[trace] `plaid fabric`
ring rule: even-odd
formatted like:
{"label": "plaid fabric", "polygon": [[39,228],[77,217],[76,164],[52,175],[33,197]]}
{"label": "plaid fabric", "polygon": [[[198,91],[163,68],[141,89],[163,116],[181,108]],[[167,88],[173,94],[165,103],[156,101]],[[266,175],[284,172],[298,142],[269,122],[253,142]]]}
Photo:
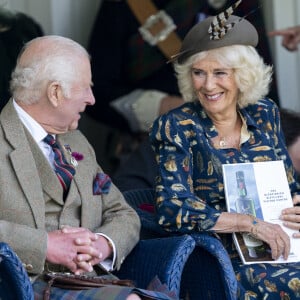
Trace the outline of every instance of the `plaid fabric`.
{"label": "plaid fabric", "polygon": [[[161,68],[162,65],[166,64],[167,59],[165,57],[161,52],[158,47],[152,46],[145,42],[137,29],[136,34],[130,38],[128,47],[129,51],[129,57],[127,73],[130,80],[134,82],[148,76],[148,75]],[[203,5],[202,1],[196,0],[180,0],[176,1],[169,1],[169,4],[164,9],[172,18],[177,27],[176,33],[182,38],[184,37],[187,32],[192,26],[194,23],[197,12]],[[157,9],[160,9],[159,5]]]}
{"label": "plaid fabric", "polygon": [[[50,299],[53,300],[90,300],[94,299],[101,300],[124,300],[131,292],[134,288],[127,287],[113,286],[109,286],[111,287],[106,287],[94,289],[84,290],[76,291],[78,290],[68,290],[52,287],[51,286],[51,290]],[[34,300],[43,300],[44,292],[47,286],[45,282],[39,280],[33,284],[34,294]]]}
{"label": "plaid fabric", "polygon": [[97,173],[93,183],[93,194],[95,195],[108,194],[111,184],[112,183],[110,178],[107,174],[103,173]]}
{"label": "plaid fabric", "polygon": [[54,163],[55,172],[63,188],[65,193],[69,190],[70,185],[74,175],[75,175],[75,169],[73,165],[67,162],[59,146],[56,141],[52,135],[49,134],[42,140],[46,143],[52,148],[54,154],[54,158],[53,165]]}
{"label": "plaid fabric", "polygon": [[[85,290],[69,290],[51,287],[51,291],[50,298],[52,300],[113,300],[125,300],[128,295],[132,293],[135,293],[139,295],[144,299],[171,300],[176,300],[176,296],[169,292],[170,296],[160,291],[164,291],[166,289],[160,284],[158,287],[156,282],[153,286],[156,286],[159,291],[153,291],[135,288],[130,287],[116,286],[109,286],[100,288]],[[37,281],[33,283],[34,295],[34,300],[43,300],[44,292],[47,286],[47,283],[41,280],[37,280]]]}

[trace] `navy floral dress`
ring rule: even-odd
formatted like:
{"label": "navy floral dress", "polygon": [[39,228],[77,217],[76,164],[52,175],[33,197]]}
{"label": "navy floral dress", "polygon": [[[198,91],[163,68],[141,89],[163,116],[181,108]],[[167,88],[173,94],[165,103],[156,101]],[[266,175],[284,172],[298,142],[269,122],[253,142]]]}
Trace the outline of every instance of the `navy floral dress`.
{"label": "navy floral dress", "polygon": [[[266,98],[239,110],[247,133],[247,138],[241,143],[240,148],[217,149],[210,140],[218,135],[212,122],[203,109],[199,101],[186,103],[162,116],[155,121],[150,132],[150,140],[154,150],[159,167],[159,173],[156,180],[157,208],[159,223],[166,230],[171,232],[188,233],[207,231],[211,231],[222,211],[226,211],[226,207],[222,171],[222,164],[256,162],[276,160],[283,160],[287,175],[292,195],[300,194],[300,186],[296,179],[296,175],[290,158],[288,154],[280,124],[280,115],[277,105],[271,100]],[[231,238],[231,234],[224,234],[222,240],[231,257],[237,278],[241,284],[240,299],[300,299],[300,264],[262,264],[242,265],[234,248]]]}

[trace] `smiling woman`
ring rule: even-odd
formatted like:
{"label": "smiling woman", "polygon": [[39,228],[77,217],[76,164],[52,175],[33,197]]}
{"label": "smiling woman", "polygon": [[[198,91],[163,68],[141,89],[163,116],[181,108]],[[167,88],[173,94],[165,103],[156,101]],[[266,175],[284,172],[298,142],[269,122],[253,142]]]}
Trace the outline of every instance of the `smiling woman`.
{"label": "smiling woman", "polygon": [[238,99],[238,91],[232,69],[225,69],[225,66],[216,62],[213,58],[207,57],[206,59],[202,59],[193,64],[192,79],[192,84],[194,87],[195,92],[200,102],[205,109],[207,113],[212,116],[218,113],[218,111],[224,111],[224,105],[228,111],[232,106],[234,112],[235,110]]}
{"label": "smiling woman", "polygon": [[[231,232],[248,232],[269,245],[273,260],[281,257],[286,260],[290,251],[290,238],[281,227],[246,214],[226,212],[226,208],[222,170],[222,165],[227,164],[276,160],[283,160],[289,181],[290,189],[295,205],[300,194],[300,187],[288,153],[281,127],[278,107],[272,100],[266,97],[271,81],[272,67],[265,64],[255,48],[258,42],[258,35],[254,27],[246,19],[231,15],[239,0],[235,5],[215,18],[211,17],[194,26],[187,34],[180,50],[173,60],[179,88],[186,103],[180,107],[172,110],[158,118],[154,123],[150,134],[150,138],[158,164],[158,175],[156,179],[156,208],[159,223],[167,232],[194,233],[205,231],[218,234],[231,257],[234,268],[240,283],[238,299],[278,299],[283,295],[295,300],[294,287],[285,283],[296,281],[300,275],[300,264],[284,266],[289,272],[282,274],[280,279],[273,275],[281,269],[281,265],[262,264],[242,265],[233,244]],[[293,207],[282,215],[282,219],[292,221],[284,226],[300,229],[300,207]],[[292,238],[300,238],[299,232],[295,232]]]}

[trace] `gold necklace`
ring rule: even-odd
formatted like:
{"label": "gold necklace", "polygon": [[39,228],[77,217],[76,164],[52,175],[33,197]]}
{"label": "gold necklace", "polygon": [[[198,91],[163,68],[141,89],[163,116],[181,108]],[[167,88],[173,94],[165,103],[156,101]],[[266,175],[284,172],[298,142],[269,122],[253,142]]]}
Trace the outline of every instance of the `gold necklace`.
{"label": "gold necklace", "polygon": [[240,138],[233,139],[235,138],[220,137],[219,142],[219,148],[223,149],[228,148],[239,148],[240,144]]}
{"label": "gold necklace", "polygon": [[221,137],[219,141],[219,144],[220,148],[225,148],[227,145],[226,138],[225,137]]}

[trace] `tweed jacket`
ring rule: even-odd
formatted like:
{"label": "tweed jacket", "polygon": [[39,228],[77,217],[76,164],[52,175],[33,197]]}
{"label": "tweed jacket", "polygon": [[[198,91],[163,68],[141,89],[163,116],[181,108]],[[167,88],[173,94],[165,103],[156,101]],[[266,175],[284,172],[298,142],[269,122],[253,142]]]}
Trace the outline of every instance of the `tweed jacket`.
{"label": "tweed jacket", "polygon": [[93,195],[93,182],[96,174],[103,171],[97,163],[93,149],[82,134],[77,130],[57,136],[57,140],[60,145],[66,145],[74,151],[83,154],[83,160],[79,161],[67,198],[63,201],[63,191],[55,174],[42,152],[20,120],[14,108],[12,100],[11,99],[1,112],[0,119],[0,158],[1,162],[0,169],[0,240],[8,243],[18,255],[30,274],[40,274],[44,270],[47,244],[47,231],[59,229],[62,225],[79,226],[87,228],[94,232],[106,234],[114,241],[117,251],[117,258],[116,267],[119,268],[122,262],[138,241],[140,224],[137,214],[126,203],[120,191],[112,184],[108,194]]}

